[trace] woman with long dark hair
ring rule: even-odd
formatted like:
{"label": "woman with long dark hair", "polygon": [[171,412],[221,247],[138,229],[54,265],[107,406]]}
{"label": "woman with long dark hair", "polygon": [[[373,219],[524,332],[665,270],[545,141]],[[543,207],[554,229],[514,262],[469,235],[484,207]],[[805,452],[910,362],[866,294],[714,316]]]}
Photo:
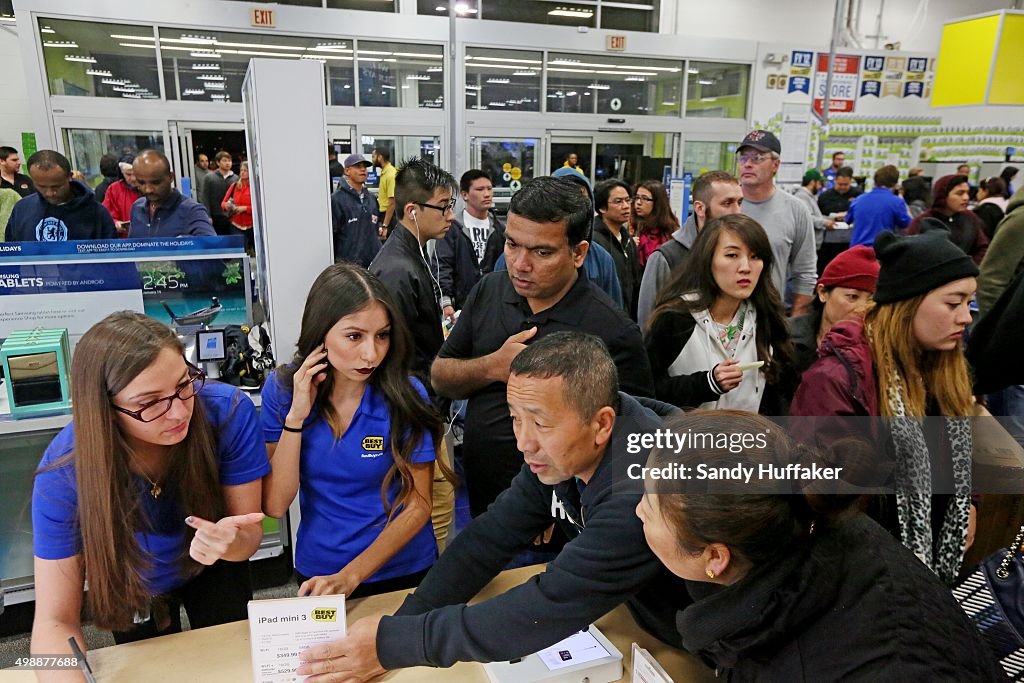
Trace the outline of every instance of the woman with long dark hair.
{"label": "woman with long dark hair", "polygon": [[247,562],[262,541],[261,478],[270,471],[260,440],[255,406],[233,386],[205,381],[204,373],[185,361],[182,345],[173,331],[151,318],[128,311],[111,314],[84,334],[75,349],[71,374],[73,421],[53,439],[43,458],[33,488],[33,532],[36,598],[31,651],[38,653],[69,652],[68,638],[74,636],[84,650],[80,618],[85,578],[89,585],[84,597],[94,624],[113,631],[117,643],[180,631],[179,606],[183,604],[193,628],[244,619],[252,595]]}
{"label": "woman with long dark hair", "polygon": [[[750,481],[655,479],[646,482],[646,492],[636,508],[649,546],[668,569],[683,579],[693,601],[676,618],[684,649],[715,667],[717,676],[735,683],[749,681],[930,680],[983,682],[1006,680],[993,655],[948,589],[883,529],[855,509],[853,496],[829,495],[843,490],[841,481],[788,482],[755,475]],[[680,435],[713,431],[721,440],[707,440],[685,449],[655,450],[647,463],[652,470],[727,471],[741,466],[757,473],[766,465],[783,472],[788,466],[842,468],[845,476],[851,463],[845,450],[820,456],[793,443],[776,424],[758,416],[729,411],[725,414],[694,412],[672,420],[667,426]],[[730,445],[752,438],[761,439],[756,447],[730,451]]]}
{"label": "woman with long dark hair", "polygon": [[742,214],[723,216],[708,223],[695,242],[687,265],[662,290],[645,334],[645,342],[651,363],[657,398],[680,407],[731,408],[780,415],[792,381],[793,353],[781,300],[770,276],[773,256],[767,234],[757,222]]}
{"label": "woman with long dark hair", "polygon": [[[356,597],[416,586],[439,554],[431,525],[433,471],[442,423],[418,380],[409,377],[415,345],[390,293],[375,275],[356,265],[340,263],[326,268],[313,283],[306,301],[295,358],[269,378],[261,394],[264,435],[273,470],[264,483],[264,510],[273,517],[282,517],[299,491],[301,516],[294,558],[300,595],[343,594]],[[437,461],[446,476],[451,474]]]}
{"label": "woman with long dark hair", "polygon": [[664,185],[658,181],[649,180],[641,183],[637,186],[633,199],[633,209],[631,215],[631,232],[638,236],[638,254],[641,267],[645,266],[648,258],[660,246],[669,240],[674,231],[679,228],[679,220],[672,211]]}

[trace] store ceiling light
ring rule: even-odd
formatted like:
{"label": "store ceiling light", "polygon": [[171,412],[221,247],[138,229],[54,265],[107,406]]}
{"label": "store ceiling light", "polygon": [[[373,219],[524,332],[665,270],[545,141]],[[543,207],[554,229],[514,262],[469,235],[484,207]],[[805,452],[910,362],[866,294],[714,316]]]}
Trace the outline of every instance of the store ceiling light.
{"label": "store ceiling light", "polygon": [[594,16],[593,10],[585,9],[578,9],[559,7],[549,11],[547,15],[584,19],[588,19]]}
{"label": "store ceiling light", "polygon": [[475,60],[479,61],[505,63],[530,64],[541,65],[541,60],[494,57],[482,56],[467,56],[465,61],[470,61]]}
{"label": "store ceiling light", "polygon": [[678,105],[678,102],[672,101],[664,101],[660,103],[663,106],[668,106],[673,107]]}
{"label": "store ceiling light", "polygon": [[509,84],[511,79],[506,78],[490,78],[485,81],[489,84]]}
{"label": "store ceiling light", "polygon": [[513,76],[537,76],[539,72],[532,70],[521,70],[513,72]]}
{"label": "store ceiling light", "polygon": [[112,77],[112,72],[105,70],[87,69],[86,74],[88,75],[102,77]]}
{"label": "store ceiling light", "polygon": [[220,65],[211,63],[210,64],[198,63],[192,65],[192,70],[207,71],[211,71],[220,70]]}
{"label": "store ceiling light", "polygon": [[126,79],[119,79],[105,78],[101,80],[101,84],[110,85],[126,85],[130,82]]}
{"label": "store ceiling light", "polygon": [[119,43],[119,46],[123,47],[132,48],[152,50],[155,50],[155,46],[151,45],[135,43]]}
{"label": "store ceiling light", "polygon": [[134,93],[137,89],[127,86],[115,86],[111,88],[112,91],[122,93]]}
{"label": "store ceiling light", "polygon": [[122,93],[121,96],[122,98],[135,99],[141,99],[142,96],[137,94],[131,93]]}
{"label": "store ceiling light", "polygon": [[691,75],[697,75],[700,73],[699,69],[693,68],[687,68],[687,73]]}
{"label": "store ceiling light", "polygon": [[565,94],[568,97],[573,97],[578,95],[579,94],[575,91],[570,91]]}
{"label": "store ceiling light", "polygon": [[506,106],[506,102],[491,102],[486,106],[491,107],[498,107],[503,108]]}
{"label": "store ceiling light", "polygon": [[[191,51],[189,56],[196,58],[206,58],[217,59],[221,58],[221,54],[217,52],[211,51]],[[169,49],[164,47],[163,49]]]}
{"label": "store ceiling light", "polygon": [[97,60],[93,57],[77,55],[66,55],[63,60],[70,62],[87,63],[94,64]]}
{"label": "store ceiling light", "polygon": [[477,85],[467,85],[465,86],[466,90],[475,91],[479,91],[483,88],[482,87]]}
{"label": "store ceiling light", "polygon": [[221,75],[213,74],[203,74],[196,77],[198,81],[199,80],[209,82],[221,82],[226,80],[225,76]]}
{"label": "store ceiling light", "polygon": [[645,82],[646,78],[642,76],[627,76],[624,80],[628,82]]}
{"label": "store ceiling light", "polygon": [[138,35],[116,34],[110,34],[111,38],[123,40],[142,41],[154,41],[155,37],[152,35]]}
{"label": "store ceiling light", "polygon": [[45,41],[43,43],[44,47],[55,48],[61,48],[76,49],[79,47],[78,44],[72,41]]}
{"label": "store ceiling light", "polygon": [[204,84],[204,88],[208,91],[215,90],[225,90],[225,83],[221,82],[209,82]]}
{"label": "store ceiling light", "polygon": [[[207,36],[187,34],[182,34],[180,38],[177,42],[180,42],[194,44],[213,44],[217,42],[216,38],[211,36]],[[173,39],[163,39],[166,40],[173,41]]]}
{"label": "store ceiling light", "polygon": [[182,92],[183,96],[201,96],[207,93],[206,92],[205,89],[187,88]]}
{"label": "store ceiling light", "polygon": [[427,68],[427,72],[432,73],[438,73],[443,72],[443,67],[439,66],[433,66]]}
{"label": "store ceiling light", "polygon": [[714,84],[714,80],[710,79],[698,79],[698,83],[701,85],[710,85]]}
{"label": "store ceiling light", "polygon": [[393,90],[397,89],[396,86],[388,84],[384,84],[380,87],[385,90]]}
{"label": "store ceiling light", "polygon": [[424,74],[411,74],[406,76],[406,80],[427,81],[431,80],[431,76]]}
{"label": "store ceiling light", "polygon": [[43,26],[40,30],[41,33],[48,34],[55,34],[56,32],[51,27],[47,26]]}
{"label": "store ceiling light", "polygon": [[597,83],[593,83],[587,86],[587,87],[593,90],[610,90],[610,85],[603,84]]}

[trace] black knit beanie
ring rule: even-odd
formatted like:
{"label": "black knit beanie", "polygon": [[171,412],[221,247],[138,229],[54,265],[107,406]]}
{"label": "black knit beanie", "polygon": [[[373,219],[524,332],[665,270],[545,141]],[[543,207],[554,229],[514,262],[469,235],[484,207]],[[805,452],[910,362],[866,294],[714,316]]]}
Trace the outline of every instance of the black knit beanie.
{"label": "black knit beanie", "polygon": [[906,300],[931,291],[959,279],[978,276],[979,271],[972,259],[949,239],[948,231],[936,230],[921,234],[899,237],[888,231],[881,232],[875,240],[874,249],[881,266],[874,297],[875,302],[882,304]]}

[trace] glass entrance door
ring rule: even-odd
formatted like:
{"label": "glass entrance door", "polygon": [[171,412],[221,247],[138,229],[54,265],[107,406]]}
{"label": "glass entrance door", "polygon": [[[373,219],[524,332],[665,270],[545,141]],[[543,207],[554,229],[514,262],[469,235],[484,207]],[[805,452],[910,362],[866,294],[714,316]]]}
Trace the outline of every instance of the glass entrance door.
{"label": "glass entrance door", "polygon": [[501,138],[481,137],[470,137],[470,168],[481,169],[489,174],[494,190],[494,211],[501,215],[505,215],[512,195],[521,188],[523,183],[533,178],[538,173],[539,149],[539,138]]}
{"label": "glass entrance door", "polygon": [[675,174],[679,168],[680,133],[641,132],[621,133],[602,133],[592,136],[569,135],[552,132],[550,139],[550,151],[549,165],[552,173],[568,163],[571,155],[576,155],[578,168],[594,183],[611,178],[618,178],[633,185],[646,180],[662,180]]}

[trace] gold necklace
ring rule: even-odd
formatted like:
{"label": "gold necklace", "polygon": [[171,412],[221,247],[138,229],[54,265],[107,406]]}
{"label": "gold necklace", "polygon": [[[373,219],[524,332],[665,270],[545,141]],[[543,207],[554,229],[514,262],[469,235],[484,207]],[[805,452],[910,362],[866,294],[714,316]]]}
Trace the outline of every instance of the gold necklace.
{"label": "gold necklace", "polygon": [[149,493],[154,499],[158,499],[162,492],[162,488],[161,485],[149,477],[135,459],[134,453],[130,451],[131,457],[139,472],[151,486]]}

